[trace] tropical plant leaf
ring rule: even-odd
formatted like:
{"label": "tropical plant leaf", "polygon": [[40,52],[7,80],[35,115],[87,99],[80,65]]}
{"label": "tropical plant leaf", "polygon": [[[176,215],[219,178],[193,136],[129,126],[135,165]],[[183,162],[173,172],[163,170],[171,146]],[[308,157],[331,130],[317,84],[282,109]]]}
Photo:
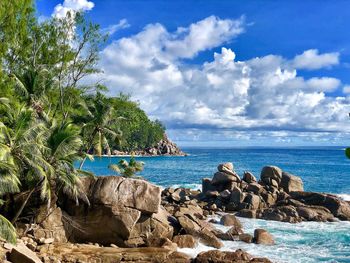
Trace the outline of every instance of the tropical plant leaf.
{"label": "tropical plant leaf", "polygon": [[16,231],[14,227],[9,220],[7,220],[4,216],[0,215],[0,236],[9,242],[13,244],[16,244],[17,238]]}

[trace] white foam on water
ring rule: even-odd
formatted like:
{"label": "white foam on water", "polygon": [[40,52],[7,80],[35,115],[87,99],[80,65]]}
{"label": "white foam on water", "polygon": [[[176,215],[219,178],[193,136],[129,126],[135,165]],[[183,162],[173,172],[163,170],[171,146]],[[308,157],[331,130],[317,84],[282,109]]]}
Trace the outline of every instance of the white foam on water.
{"label": "white foam on water", "polygon": [[193,190],[202,190],[202,185],[200,184],[189,184],[183,183],[185,184],[176,184],[169,186],[172,188],[185,188]]}
{"label": "white foam on water", "polygon": [[337,194],[337,196],[338,196],[344,200],[345,201],[350,201],[350,194]]}
{"label": "white foam on water", "polygon": [[[224,246],[219,250],[224,251],[234,251],[237,249],[242,249],[256,257],[266,257],[275,262],[311,263],[322,262],[350,262],[350,222],[336,222],[332,223],[312,222],[304,222],[296,224],[255,219],[239,218],[243,225],[245,233],[253,234],[255,228],[263,228],[269,231],[274,237],[276,244],[272,246],[249,244],[239,241],[223,241]],[[194,249],[185,248],[178,250],[194,257],[200,252],[205,251],[212,250],[213,248],[200,244]],[[215,227],[223,231],[227,231],[230,227],[226,227],[218,224],[214,224]],[[220,219],[216,215],[214,219]]]}

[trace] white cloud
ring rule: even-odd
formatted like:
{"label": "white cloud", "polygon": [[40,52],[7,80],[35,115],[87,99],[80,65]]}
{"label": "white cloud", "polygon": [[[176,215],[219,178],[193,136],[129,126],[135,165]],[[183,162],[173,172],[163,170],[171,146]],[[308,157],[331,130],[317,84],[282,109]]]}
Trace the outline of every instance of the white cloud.
{"label": "white cloud", "polygon": [[345,85],[343,88],[343,93],[346,94],[350,94],[350,85]]}
{"label": "white cloud", "polygon": [[59,18],[64,18],[68,12],[72,12],[72,13],[80,11],[87,11],[91,10],[94,6],[94,3],[90,1],[86,0],[64,0],[64,2],[55,6],[52,16]]}
{"label": "white cloud", "polygon": [[127,20],[128,19],[121,19],[117,24],[111,25],[104,29],[102,30],[105,32],[109,34],[109,35],[113,35],[116,32],[122,29],[126,29],[126,28],[130,27],[130,25]]}
{"label": "white cloud", "polygon": [[[231,49],[222,47],[221,52],[213,53],[213,59],[200,65],[184,63],[183,58],[193,58],[200,52],[224,45],[245,31],[243,19],[233,20],[222,20],[216,17],[210,17],[184,28],[180,28],[170,33],[162,24],[150,24],[137,34],[114,41],[102,51],[100,64],[104,73],[94,76],[94,80],[102,80],[110,89],[111,95],[117,95],[120,91],[129,93],[140,102],[142,108],[150,115],[163,121],[172,129],[183,129],[216,130],[220,136],[227,136],[234,130],[249,134],[253,131],[277,131],[338,132],[345,129],[350,130],[347,114],[350,110],[350,98],[344,97],[335,98],[326,95],[341,86],[341,80],[329,77],[321,77],[306,79],[298,75],[295,61],[300,59],[289,60],[280,56],[270,55],[254,58],[244,61],[235,61],[235,54]],[[312,52],[318,63],[308,64],[308,68],[317,68],[332,64],[328,58],[328,65],[323,54]],[[311,54],[307,51],[302,54]]]}
{"label": "white cloud", "polygon": [[340,54],[338,52],[319,54],[319,51],[316,49],[310,49],[305,51],[301,54],[296,56],[295,57],[293,61],[293,66],[298,69],[302,69],[313,70],[323,68],[328,68],[335,65],[339,64],[339,56]]}

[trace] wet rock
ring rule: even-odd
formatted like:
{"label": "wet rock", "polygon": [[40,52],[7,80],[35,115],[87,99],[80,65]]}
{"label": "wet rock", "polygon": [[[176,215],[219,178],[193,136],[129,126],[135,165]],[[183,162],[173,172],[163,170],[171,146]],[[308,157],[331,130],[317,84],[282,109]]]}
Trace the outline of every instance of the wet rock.
{"label": "wet rock", "polygon": [[243,233],[239,235],[239,240],[246,243],[252,243],[253,241],[253,236],[249,234],[245,233]]}
{"label": "wet rock", "polygon": [[186,233],[191,235],[195,237],[195,238],[199,238],[201,242],[209,246],[211,246],[217,248],[221,248],[223,245],[221,241],[214,235],[208,227],[205,227],[208,225],[200,225],[201,223],[204,224],[204,222],[200,222],[200,220],[196,221],[191,218],[187,216],[182,216],[178,218],[179,223]]}
{"label": "wet rock", "polygon": [[242,225],[240,221],[237,219],[235,215],[229,214],[225,214],[227,215],[222,216],[220,220],[220,223],[225,226],[234,226],[238,228],[242,229]]}
{"label": "wet rock", "polygon": [[275,244],[273,237],[269,232],[263,229],[255,229],[254,234],[254,241],[256,244],[273,245]]}
{"label": "wet rock", "polygon": [[174,242],[177,244],[179,248],[195,248],[198,244],[197,240],[191,235],[176,235],[178,236],[174,236],[173,241]]}

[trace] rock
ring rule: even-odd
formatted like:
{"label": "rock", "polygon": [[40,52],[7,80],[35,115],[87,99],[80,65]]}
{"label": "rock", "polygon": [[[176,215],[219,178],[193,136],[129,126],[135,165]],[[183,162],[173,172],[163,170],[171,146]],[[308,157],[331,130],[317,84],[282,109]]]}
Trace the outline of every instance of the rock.
{"label": "rock", "polygon": [[236,216],[248,218],[256,218],[256,210],[244,209],[240,210],[239,212],[237,212]]}
{"label": "rock", "polygon": [[[281,182],[282,178],[282,171],[279,167],[275,166],[264,166],[261,172],[261,181],[268,185],[272,185],[277,184],[277,187],[280,182]],[[272,182],[273,179],[276,182]]]}
{"label": "rock", "polygon": [[197,240],[191,235],[176,235],[178,236],[174,236],[173,241],[174,242],[177,244],[179,248],[195,248],[198,244]]}
{"label": "rock", "polygon": [[12,249],[9,255],[9,260],[13,263],[42,263],[42,262],[37,255],[33,251],[26,247],[23,243],[19,242],[18,243],[18,244],[12,248]]}
{"label": "rock", "polygon": [[171,251],[176,251],[178,247],[176,243],[173,242],[166,238],[167,239],[162,239],[164,240],[161,245],[160,247],[167,249]]}
{"label": "rock", "polygon": [[206,245],[211,246],[217,248],[221,248],[223,245],[221,241],[206,227],[204,226],[200,226],[198,223],[201,221],[195,221],[187,216],[182,216],[178,218],[179,223],[186,233],[200,239],[200,241]]}
{"label": "rock", "polygon": [[64,212],[62,212],[61,208],[57,207],[53,207],[48,213],[47,209],[47,205],[43,205],[38,209],[35,221],[38,223],[38,227],[33,229],[33,233],[34,237],[38,240],[43,239],[47,239],[52,240],[58,242],[67,242],[67,236],[66,229],[64,223],[63,216]]}
{"label": "rock", "polygon": [[152,239],[159,238],[172,238],[173,229],[167,219],[170,215],[160,206],[161,198],[161,189],[154,185],[143,180],[135,179],[130,179],[117,176],[95,177],[97,178],[84,177],[81,179],[82,183],[82,188],[90,201],[90,206],[81,203],[77,207],[74,200],[69,199],[69,196],[63,196],[62,200],[64,200],[62,207],[66,213],[64,217],[67,221],[66,230],[72,241],[84,243],[90,242],[97,243],[104,245],[115,244],[121,247],[128,247],[143,246],[151,242]]}
{"label": "rock", "polygon": [[58,243],[58,244],[47,246],[42,246],[39,252],[39,256],[44,257],[55,258],[57,262],[103,262],[107,263],[122,262],[153,262],[186,263],[190,263],[191,261],[189,257],[182,253],[163,248],[148,248],[144,247],[140,248],[125,248],[103,247],[99,247],[92,245],[83,244],[75,245],[67,243]]}
{"label": "rock", "polygon": [[220,223],[225,226],[234,226],[240,229],[242,229],[242,225],[240,221],[235,217],[236,216],[231,214],[227,214],[223,216],[222,216],[220,220]]}
{"label": "rock", "polygon": [[212,250],[204,252],[199,253],[196,258],[195,257],[194,263],[222,263],[237,262],[241,263],[256,262],[267,263],[272,262],[267,259],[262,259],[254,258],[249,254],[239,249],[234,252],[221,251],[217,250]]}
{"label": "rock", "polygon": [[203,178],[202,181],[202,192],[205,193],[209,191],[215,191],[216,189],[216,187],[212,185],[211,180],[212,179],[207,178]]}
{"label": "rock", "polygon": [[222,172],[216,172],[214,175],[212,180],[211,183],[213,185],[227,184],[232,182],[236,182],[240,180],[238,177],[238,176],[233,175]]}
{"label": "rock", "polygon": [[249,192],[253,192],[254,194],[258,194],[262,192],[263,188],[261,185],[255,182],[251,183],[248,185],[246,190]]}
{"label": "rock", "polygon": [[245,203],[249,204],[251,210],[252,209],[258,209],[260,204],[260,197],[258,195],[250,193],[248,193],[245,198],[244,201]]}
{"label": "rock", "polygon": [[256,244],[273,245],[275,244],[273,237],[269,232],[263,229],[255,229],[254,234],[254,240]]}
{"label": "rock", "polygon": [[333,214],[327,209],[323,207],[319,207],[313,206],[315,207],[297,207],[296,210],[299,216],[309,221],[321,221],[325,222],[328,221],[332,221],[334,218]]}
{"label": "rock", "polygon": [[177,189],[170,195],[173,200],[177,202],[183,201],[182,202],[190,200],[187,194],[185,189],[179,188]]}
{"label": "rock", "polygon": [[257,182],[257,180],[255,176],[251,173],[246,171],[245,173],[244,171],[243,180],[244,181],[248,183],[248,184],[252,183]]}
{"label": "rock", "polygon": [[221,172],[232,171],[230,172],[234,171],[234,168],[233,163],[229,162],[225,163],[223,163],[218,165],[217,169],[219,169],[217,170]]}
{"label": "rock", "polygon": [[39,241],[40,244],[50,244],[54,242],[54,238],[40,238]]}
{"label": "rock", "polygon": [[239,240],[246,243],[252,243],[253,241],[253,236],[249,234],[243,233],[239,235]]}
{"label": "rock", "polygon": [[281,185],[286,192],[289,193],[295,191],[304,191],[303,184],[301,178],[285,172],[283,172],[282,175]]}
{"label": "rock", "polygon": [[313,206],[321,206],[327,208],[333,215],[341,220],[350,220],[350,204],[345,201],[342,200],[338,197],[330,194],[326,194],[310,192],[292,192],[291,194],[290,192],[291,198],[303,203],[304,205]]}
{"label": "rock", "polygon": [[147,182],[147,181],[136,179],[125,178],[118,176],[103,176],[95,178],[85,177],[83,178],[83,183],[89,190],[89,199],[92,204],[99,203],[106,205],[111,205],[122,204],[123,206],[138,210],[143,213],[148,213],[150,214],[158,212],[160,206],[161,194],[161,190],[159,187]]}
{"label": "rock", "polygon": [[220,197],[224,199],[229,199],[231,195],[231,192],[230,191],[226,189],[227,190],[225,190],[221,192],[220,193]]}
{"label": "rock", "polygon": [[244,199],[245,196],[242,191],[238,187],[234,187],[231,193],[230,202],[232,202],[237,205],[241,203]]}

